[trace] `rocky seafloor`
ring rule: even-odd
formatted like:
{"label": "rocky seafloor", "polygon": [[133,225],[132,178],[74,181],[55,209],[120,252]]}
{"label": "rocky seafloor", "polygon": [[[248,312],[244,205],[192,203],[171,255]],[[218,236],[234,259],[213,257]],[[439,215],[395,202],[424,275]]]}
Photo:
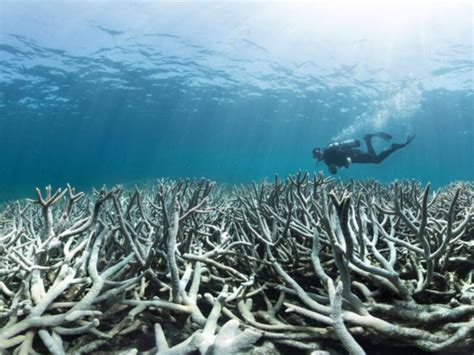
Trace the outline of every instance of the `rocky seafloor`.
{"label": "rocky seafloor", "polygon": [[470,353],[474,347],[474,183],[455,182],[434,192],[415,181],[401,181],[385,184],[374,181],[337,181],[322,176],[299,173],[284,180],[234,187],[216,185],[206,180],[180,181],[162,180],[135,188],[116,187],[85,194],[68,186],[64,189],[38,189],[33,199],[3,204],[0,214],[0,349],[3,354],[65,353],[84,354],[105,352],[175,354],[299,354],[428,353]]}

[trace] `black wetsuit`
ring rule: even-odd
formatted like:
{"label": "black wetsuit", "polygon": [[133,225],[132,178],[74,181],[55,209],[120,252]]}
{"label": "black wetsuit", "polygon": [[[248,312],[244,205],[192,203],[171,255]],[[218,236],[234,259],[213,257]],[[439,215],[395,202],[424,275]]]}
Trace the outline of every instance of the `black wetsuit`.
{"label": "black wetsuit", "polygon": [[[354,150],[350,148],[338,147],[328,147],[323,150],[323,160],[325,164],[329,166],[333,164],[339,167],[348,167],[350,164],[347,158],[352,158],[352,153]],[[361,153],[363,152],[357,150]]]}
{"label": "black wetsuit", "polygon": [[322,150],[322,155],[321,160],[323,160],[327,166],[348,167],[352,163],[358,163],[367,164],[369,163],[378,164],[388,157],[395,151],[404,147],[413,140],[414,136],[409,136],[404,144],[393,144],[388,148],[377,154],[372,145],[372,138],[375,136],[388,140],[392,137],[385,133],[381,132],[379,133],[369,134],[364,137],[367,147],[367,152],[364,152],[359,149],[354,149],[353,146],[360,147],[360,143],[358,140],[350,141],[354,143],[352,147],[344,144],[332,143]]}

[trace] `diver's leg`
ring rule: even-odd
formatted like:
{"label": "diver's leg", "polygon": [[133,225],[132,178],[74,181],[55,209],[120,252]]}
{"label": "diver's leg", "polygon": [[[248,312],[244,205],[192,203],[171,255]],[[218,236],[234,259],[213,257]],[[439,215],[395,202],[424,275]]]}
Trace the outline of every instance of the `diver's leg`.
{"label": "diver's leg", "polygon": [[380,163],[394,152],[404,147],[410,143],[415,137],[415,135],[411,136],[408,136],[406,142],[402,144],[399,144],[395,143],[391,145],[391,147],[383,151],[379,154],[375,156],[372,162],[376,164]]}
{"label": "diver's leg", "polygon": [[361,164],[372,163],[374,158],[377,156],[373,154],[372,155],[361,151],[359,150],[352,150],[350,155],[349,158],[351,159],[351,163],[359,163]]}
{"label": "diver's leg", "polygon": [[376,156],[376,154],[371,141],[373,137],[373,134],[368,134],[364,136],[365,143],[366,141],[368,155],[375,156]]}
{"label": "diver's leg", "polygon": [[376,159],[377,155],[373,147],[372,142],[372,138],[374,137],[378,137],[383,139],[386,141],[390,140],[393,137],[389,134],[384,132],[375,132],[377,133],[367,134],[363,137],[365,141],[367,146],[368,154]]}
{"label": "diver's leg", "polygon": [[390,140],[393,137],[389,134],[384,132],[375,132],[377,133],[366,134],[364,137],[364,139],[366,143],[369,155],[373,155],[375,156],[377,155],[372,145],[372,138],[374,137],[378,137],[383,139],[386,141]]}

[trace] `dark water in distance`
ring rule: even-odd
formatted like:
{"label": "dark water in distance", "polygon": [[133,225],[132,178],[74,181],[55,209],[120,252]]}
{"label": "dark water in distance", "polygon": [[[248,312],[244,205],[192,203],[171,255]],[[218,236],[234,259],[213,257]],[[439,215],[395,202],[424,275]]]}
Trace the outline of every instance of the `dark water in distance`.
{"label": "dark water in distance", "polygon": [[[339,177],[372,178],[384,180],[411,178],[441,186],[455,180],[474,180],[474,130],[473,7],[468,1],[414,5],[403,1],[374,4],[337,1],[330,7],[308,3],[229,3],[205,2],[167,3],[124,1],[111,2],[59,1],[0,1],[0,190],[0,200],[32,196],[35,186],[72,184],[81,189],[160,177],[205,177],[222,182],[239,183],[273,177],[276,173],[284,177],[299,170],[314,172],[327,169],[311,160],[311,149],[315,146],[324,146],[332,139],[361,138],[364,133],[383,130],[393,134],[395,143],[404,141],[408,134],[417,134],[414,142],[379,165],[355,165],[338,173]],[[385,146],[379,141],[376,148]]]}

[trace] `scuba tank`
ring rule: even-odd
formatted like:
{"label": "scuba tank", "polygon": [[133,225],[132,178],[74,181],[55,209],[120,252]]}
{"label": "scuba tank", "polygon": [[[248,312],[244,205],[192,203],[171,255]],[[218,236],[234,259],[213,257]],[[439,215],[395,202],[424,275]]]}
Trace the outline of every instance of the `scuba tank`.
{"label": "scuba tank", "polygon": [[328,146],[327,148],[349,149],[360,147],[360,141],[357,139],[350,139],[352,140],[348,140],[339,142],[331,142]]}

